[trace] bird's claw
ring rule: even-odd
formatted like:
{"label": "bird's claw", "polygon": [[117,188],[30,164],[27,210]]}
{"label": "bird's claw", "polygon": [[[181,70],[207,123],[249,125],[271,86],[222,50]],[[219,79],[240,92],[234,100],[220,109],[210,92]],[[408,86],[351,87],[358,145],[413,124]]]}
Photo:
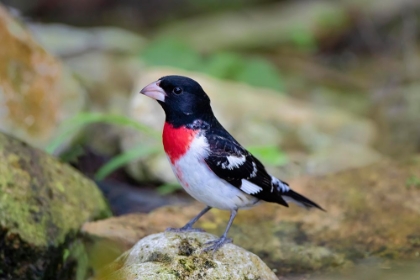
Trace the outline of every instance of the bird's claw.
{"label": "bird's claw", "polygon": [[221,238],[213,240],[210,241],[205,243],[205,245],[211,245],[203,249],[203,251],[207,252],[208,251],[212,251],[214,252],[221,248],[224,244],[231,243],[232,243],[233,240],[230,238],[229,238],[222,236]]}
{"label": "bird's claw", "polygon": [[204,230],[199,228],[187,227],[182,227],[180,228],[167,228],[166,231],[169,232],[174,232],[178,233],[185,232],[204,232]]}

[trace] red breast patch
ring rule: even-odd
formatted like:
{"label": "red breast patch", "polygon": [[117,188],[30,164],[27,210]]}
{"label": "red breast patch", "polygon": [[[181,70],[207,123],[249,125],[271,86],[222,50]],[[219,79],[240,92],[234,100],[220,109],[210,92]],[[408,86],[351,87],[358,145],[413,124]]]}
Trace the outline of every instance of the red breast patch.
{"label": "red breast patch", "polygon": [[194,139],[198,131],[191,130],[185,127],[174,128],[171,124],[165,122],[163,133],[163,143],[164,149],[168,156],[172,164],[173,164],[188,151],[191,143]]}

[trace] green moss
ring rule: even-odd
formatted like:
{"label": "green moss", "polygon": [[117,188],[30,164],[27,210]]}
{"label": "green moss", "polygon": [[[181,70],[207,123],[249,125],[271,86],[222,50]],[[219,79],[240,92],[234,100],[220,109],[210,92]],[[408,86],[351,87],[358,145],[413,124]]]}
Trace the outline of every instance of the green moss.
{"label": "green moss", "polygon": [[158,262],[166,264],[171,263],[172,259],[170,258],[168,254],[166,254],[159,252],[153,252],[147,260],[146,262]]}
{"label": "green moss", "polygon": [[174,270],[169,270],[168,273],[175,276],[177,279],[182,279],[181,276],[181,275],[178,271]]}
{"label": "green moss", "polygon": [[[83,245],[77,239],[77,233],[84,222],[91,220],[109,216],[110,212],[109,208],[95,184],[70,167],[45,154],[41,151],[33,148],[15,139],[0,133],[0,236],[0,240],[5,240],[2,251],[6,252],[0,256],[0,268],[16,279],[25,275],[24,279],[47,279],[53,275],[70,271],[77,274],[78,279],[82,279],[87,268],[87,260]],[[60,279],[68,279],[68,276],[61,275]]]}
{"label": "green moss", "polygon": [[181,258],[183,259],[179,259],[179,263],[184,271],[189,272],[195,271],[196,267],[192,258]]}
{"label": "green moss", "polygon": [[411,176],[406,179],[406,186],[408,189],[413,188],[420,189],[420,178],[414,175]]}
{"label": "green moss", "polygon": [[68,166],[21,142],[0,134],[0,225],[8,229],[9,233],[17,234],[23,239],[36,246],[56,246],[64,242],[66,235],[70,232],[76,232],[84,222],[96,218],[105,217],[110,215],[109,209],[96,185]]}
{"label": "green moss", "polygon": [[184,256],[189,256],[193,254],[195,249],[194,248],[190,243],[188,240],[189,239],[183,238],[185,239],[182,239],[179,245],[179,255]]}
{"label": "green moss", "polygon": [[165,268],[160,271],[160,273],[174,275],[178,279],[184,279],[192,275],[196,275],[197,271],[204,271],[217,267],[212,259],[214,255],[208,254],[194,254],[197,248],[201,247],[201,243],[197,239],[193,238],[181,238],[179,242],[174,242],[174,244],[177,244],[178,254],[176,258],[172,258],[167,254],[160,252],[155,252],[151,253],[146,262],[158,262],[164,265]]}

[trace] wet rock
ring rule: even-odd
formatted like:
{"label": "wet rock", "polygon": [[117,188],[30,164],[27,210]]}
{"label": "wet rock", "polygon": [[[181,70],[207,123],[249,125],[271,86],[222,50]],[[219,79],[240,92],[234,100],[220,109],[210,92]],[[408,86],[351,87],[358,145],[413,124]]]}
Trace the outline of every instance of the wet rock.
{"label": "wet rock", "polygon": [[[36,43],[31,35],[20,22],[10,16],[5,8],[0,5],[0,36],[2,44],[2,50],[0,54],[0,129],[18,137],[37,147],[44,148],[56,134],[59,125],[66,119],[78,113],[83,107],[85,103],[85,91],[72,76],[68,69]],[[70,134],[68,139],[73,138]]]}
{"label": "wet rock", "polygon": [[[420,249],[419,244],[420,220],[420,155],[402,162],[384,161],[367,167],[345,171],[321,177],[309,177],[291,181],[291,187],[319,203],[327,212],[315,211],[307,211],[292,204],[289,209],[278,205],[265,203],[250,210],[241,210],[238,215],[228,235],[233,238],[235,244],[258,255],[272,269],[276,269],[279,276],[304,275],[335,271],[357,270],[359,264],[368,262],[370,268],[375,269],[396,261],[418,260]],[[204,206],[198,203],[182,206],[175,206],[160,208],[149,214],[134,214],[86,224],[84,228],[85,235],[94,237],[103,243],[106,241],[114,244],[114,248],[120,246],[120,253],[134,244],[139,239],[153,232],[160,232],[169,227],[180,227],[198,213]],[[213,209],[200,220],[197,226],[211,233],[220,235],[226,226],[229,216],[227,211]]]}
{"label": "wet rock", "polygon": [[[161,131],[164,123],[164,113],[156,101],[139,94],[142,87],[163,76],[171,74],[177,74],[191,77],[199,82],[212,99],[212,105],[214,112],[225,128],[229,130],[239,142],[246,146],[274,146],[283,148],[290,158],[289,165],[279,169],[269,169],[276,175],[283,178],[289,178],[298,175],[315,174],[324,174],[367,165],[377,161],[382,157],[371,148],[375,138],[376,130],[371,121],[356,116],[344,111],[326,107],[319,108],[315,105],[308,102],[303,102],[293,99],[274,91],[253,87],[243,84],[218,80],[205,75],[167,68],[155,68],[145,72],[139,79],[137,87],[134,91],[128,113],[135,120]],[[139,180],[146,180],[175,181],[165,155],[163,153],[130,163],[127,169],[132,176]],[[141,144],[159,146],[159,150],[163,151],[162,144],[149,136],[140,134],[136,131],[128,130],[121,135],[122,150],[127,151]],[[352,150],[352,159],[335,156],[343,154],[346,149]]]}
{"label": "wet rock", "polygon": [[166,232],[147,236],[141,240],[129,251],[125,253],[112,264],[103,270],[96,279],[176,279],[277,279],[274,273],[255,255],[233,244],[227,244],[215,253],[204,253],[202,250],[204,243],[216,239],[217,237],[207,233],[176,233]]}
{"label": "wet rock", "polygon": [[84,245],[77,238],[77,233],[84,222],[106,217],[110,215],[109,209],[102,195],[94,183],[84,177],[72,168],[14,138],[0,133],[0,279],[73,279],[76,275],[80,280],[87,271],[87,257]]}

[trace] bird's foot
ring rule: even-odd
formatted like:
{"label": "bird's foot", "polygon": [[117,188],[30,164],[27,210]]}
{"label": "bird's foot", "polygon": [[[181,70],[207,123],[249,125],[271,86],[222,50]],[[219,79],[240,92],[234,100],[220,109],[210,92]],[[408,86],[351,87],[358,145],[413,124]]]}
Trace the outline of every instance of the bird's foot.
{"label": "bird's foot", "polygon": [[205,243],[205,245],[211,245],[203,249],[206,253],[208,251],[212,251],[214,252],[221,248],[224,244],[231,243],[232,243],[233,240],[230,238],[225,237],[227,236],[223,236],[218,239],[210,241]]}
{"label": "bird's foot", "polygon": [[204,232],[204,230],[199,228],[194,228],[191,226],[183,226],[185,227],[177,228],[167,228],[166,231],[169,232],[174,232],[178,233],[185,232]]}

